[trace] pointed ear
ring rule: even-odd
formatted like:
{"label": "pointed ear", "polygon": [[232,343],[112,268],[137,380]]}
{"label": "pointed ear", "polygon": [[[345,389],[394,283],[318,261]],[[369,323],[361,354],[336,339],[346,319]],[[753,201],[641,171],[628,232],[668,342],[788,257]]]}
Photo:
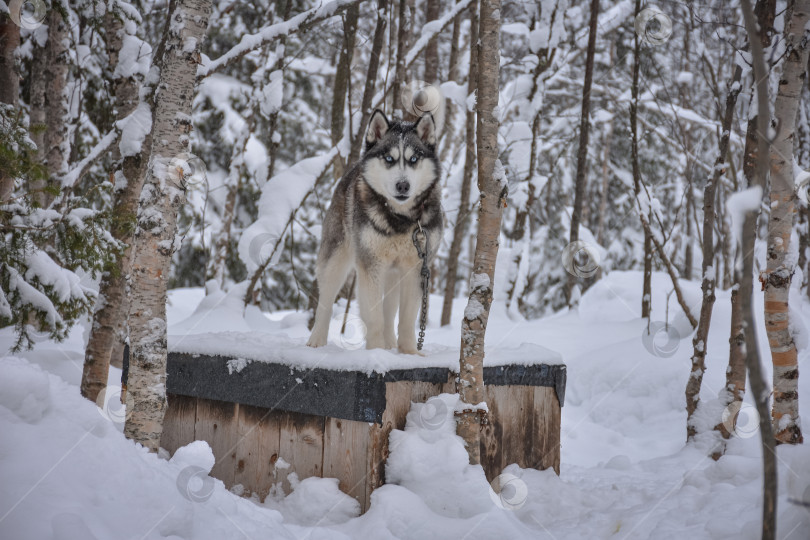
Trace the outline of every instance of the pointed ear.
{"label": "pointed ear", "polygon": [[431,113],[426,113],[420,117],[415,126],[416,132],[422,141],[428,145],[435,146],[436,142],[436,128],[433,116]]}
{"label": "pointed ear", "polygon": [[379,141],[387,132],[390,126],[389,122],[384,113],[378,109],[376,109],[371,117],[366,137],[366,147],[369,148]]}

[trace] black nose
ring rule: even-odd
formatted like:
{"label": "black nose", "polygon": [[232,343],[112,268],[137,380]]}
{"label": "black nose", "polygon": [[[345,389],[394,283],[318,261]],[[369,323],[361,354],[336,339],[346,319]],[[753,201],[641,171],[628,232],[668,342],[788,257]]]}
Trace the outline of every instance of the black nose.
{"label": "black nose", "polygon": [[403,195],[408,193],[410,186],[410,185],[408,181],[400,181],[396,183],[396,191],[398,195]]}

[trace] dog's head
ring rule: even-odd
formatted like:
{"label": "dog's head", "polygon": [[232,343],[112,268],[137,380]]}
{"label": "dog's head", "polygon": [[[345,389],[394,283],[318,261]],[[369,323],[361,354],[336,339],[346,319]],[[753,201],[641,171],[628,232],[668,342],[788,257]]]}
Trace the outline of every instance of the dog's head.
{"label": "dog's head", "polygon": [[372,189],[390,201],[394,210],[408,211],[418,196],[438,181],[438,164],[435,153],[436,139],[436,128],[432,114],[427,113],[414,123],[406,122],[390,122],[380,110],[376,110],[372,116],[366,137],[366,151],[364,155],[364,177]]}

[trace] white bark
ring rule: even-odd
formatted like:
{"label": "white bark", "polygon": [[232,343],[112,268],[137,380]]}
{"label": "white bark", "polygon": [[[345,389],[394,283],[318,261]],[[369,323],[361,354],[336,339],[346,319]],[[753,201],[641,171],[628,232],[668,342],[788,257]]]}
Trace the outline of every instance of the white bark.
{"label": "white bark", "polygon": [[802,443],[802,436],[799,421],[798,396],[798,370],[797,351],[790,328],[789,313],[789,290],[794,269],[793,262],[787,259],[795,213],[795,197],[793,148],[797,110],[806,75],[810,36],[806,28],[810,14],[810,0],[796,0],[785,34],[786,52],[774,107],[774,111],[778,132],[770,150],[770,172],[771,176],[770,205],[771,209],[768,230],[767,270],[761,277],[765,292],[765,322],[773,363],[773,406],[772,417],[777,443]]}
{"label": "white bark", "polygon": [[134,404],[132,412],[128,412],[124,434],[154,451],[158,451],[166,402],[166,361],[167,357],[166,314],[167,283],[175,240],[178,208],[185,202],[183,162],[177,159],[189,150],[192,104],[200,47],[205,35],[212,6],[210,0],[177,0],[171,4],[164,46],[155,59],[153,69],[159,69],[159,82],[155,93],[151,134],[152,148],[139,206],[130,285],[132,296],[130,306],[130,354],[128,388]]}

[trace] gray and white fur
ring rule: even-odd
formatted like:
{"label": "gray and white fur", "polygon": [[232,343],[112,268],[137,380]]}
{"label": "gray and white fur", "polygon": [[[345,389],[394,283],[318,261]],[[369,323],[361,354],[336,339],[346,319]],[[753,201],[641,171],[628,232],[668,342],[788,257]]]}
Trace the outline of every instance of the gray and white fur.
{"label": "gray and white fur", "polygon": [[[377,109],[370,120],[363,157],[347,171],[337,186],[323,224],[322,239],[317,262],[317,279],[320,293],[313,330],[307,345],[314,347],[324,346],[327,342],[330,319],[335,298],[353,269],[357,272],[357,295],[361,318],[366,327],[366,348],[398,348],[401,353],[416,354],[415,323],[420,310],[422,295],[420,281],[421,260],[413,243],[413,231],[420,225],[429,237],[429,261],[435,257],[444,223],[439,182],[439,163],[435,153],[437,132],[433,116],[429,112],[413,123],[390,121]],[[399,314],[397,333],[393,327],[397,310]]]}

